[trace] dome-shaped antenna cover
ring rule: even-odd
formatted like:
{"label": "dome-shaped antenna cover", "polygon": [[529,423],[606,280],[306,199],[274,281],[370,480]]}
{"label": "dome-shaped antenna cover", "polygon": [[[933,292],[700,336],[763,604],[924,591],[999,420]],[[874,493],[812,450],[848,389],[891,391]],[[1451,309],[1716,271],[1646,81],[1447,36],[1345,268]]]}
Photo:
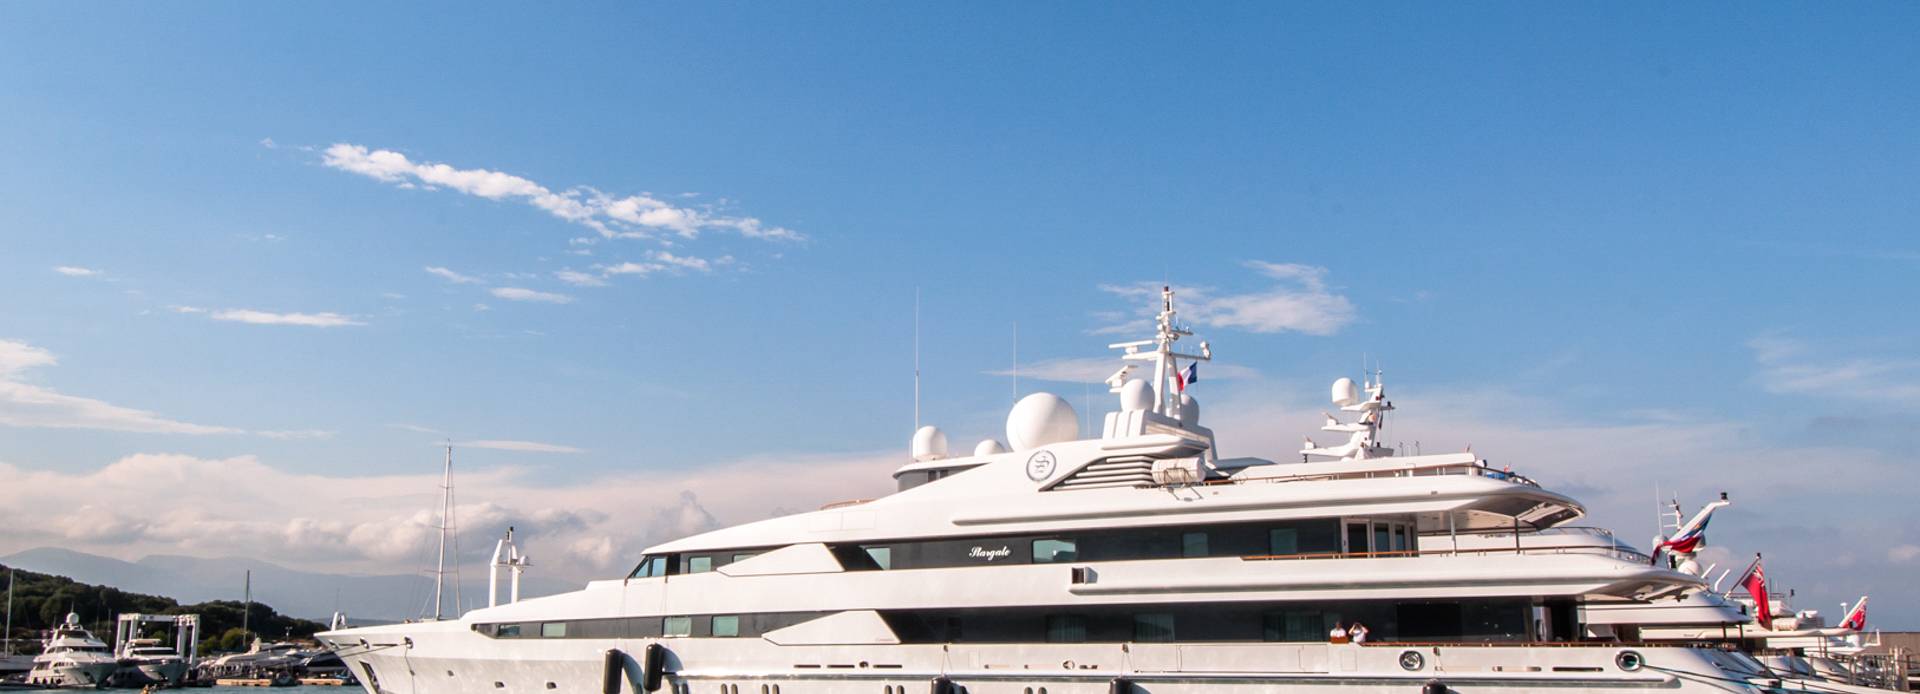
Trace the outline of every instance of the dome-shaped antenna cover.
{"label": "dome-shaped antenna cover", "polygon": [[1334,405],[1341,407],[1353,406],[1361,401],[1358,387],[1352,379],[1343,377],[1333,383],[1331,389],[1331,399]]}
{"label": "dome-shaped antenna cover", "polygon": [[1025,450],[1078,439],[1079,429],[1078,415],[1070,403],[1058,396],[1050,393],[1035,393],[1021,399],[1010,412],[1007,423],[1007,440],[1013,450]]}
{"label": "dome-shaped antenna cover", "polygon": [[1122,386],[1120,396],[1122,411],[1148,410],[1152,408],[1154,396],[1151,386],[1145,379],[1128,379]]}
{"label": "dome-shaped antenna cover", "polygon": [[927,425],[918,429],[913,436],[911,446],[911,457],[916,462],[923,462],[942,459],[947,457],[948,449],[948,442],[945,433],[935,426]]}
{"label": "dome-shaped antenna cover", "polygon": [[1007,451],[1006,447],[997,440],[991,439],[987,439],[979,442],[974,449],[973,454],[976,457],[982,457],[1000,454]]}

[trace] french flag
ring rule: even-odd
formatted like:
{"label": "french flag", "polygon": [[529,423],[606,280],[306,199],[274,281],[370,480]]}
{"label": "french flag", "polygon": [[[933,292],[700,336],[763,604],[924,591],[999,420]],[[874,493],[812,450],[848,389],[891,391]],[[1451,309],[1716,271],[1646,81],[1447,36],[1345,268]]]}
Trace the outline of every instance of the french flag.
{"label": "french flag", "polygon": [[1197,362],[1193,362],[1183,371],[1176,371],[1175,376],[1179,392],[1184,392],[1186,386],[1198,381],[1197,370]]}

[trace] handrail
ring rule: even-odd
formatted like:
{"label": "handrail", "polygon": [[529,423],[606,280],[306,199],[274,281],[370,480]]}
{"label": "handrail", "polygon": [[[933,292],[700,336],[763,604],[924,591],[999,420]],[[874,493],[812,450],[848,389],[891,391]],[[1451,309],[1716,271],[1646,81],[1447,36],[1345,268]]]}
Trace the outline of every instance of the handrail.
{"label": "handrail", "polygon": [[1355,471],[1343,472],[1335,471],[1313,474],[1235,478],[1231,477],[1204,481],[1201,485],[1302,482],[1389,478],[1462,475],[1486,477],[1538,488],[1539,484],[1531,479],[1516,473],[1492,469],[1476,463],[1452,463],[1448,464],[1395,469]]}
{"label": "handrail", "polygon": [[1247,561],[1339,559],[1392,558],[1403,558],[1425,556],[1453,556],[1470,555],[1479,556],[1503,554],[1596,554],[1613,556],[1624,560],[1640,562],[1651,562],[1650,556],[1625,548],[1588,545],[1547,545],[1543,546],[1492,548],[1397,550],[1366,552],[1320,552],[1268,555],[1243,555],[1241,559]]}

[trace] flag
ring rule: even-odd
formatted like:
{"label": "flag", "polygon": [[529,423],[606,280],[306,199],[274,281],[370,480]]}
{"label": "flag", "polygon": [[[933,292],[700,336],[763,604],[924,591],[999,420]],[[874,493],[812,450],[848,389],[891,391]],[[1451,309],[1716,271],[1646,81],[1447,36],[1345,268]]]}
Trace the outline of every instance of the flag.
{"label": "flag", "polygon": [[1866,624],[1866,615],[1865,608],[1867,601],[1867,596],[1863,596],[1848,612],[1840,624],[1840,628],[1857,631],[1864,631]]}
{"label": "flag", "polygon": [[1197,381],[1197,362],[1192,362],[1185,370],[1176,370],[1174,376],[1178,390],[1183,393],[1186,386]]}
{"label": "flag", "polygon": [[1770,601],[1760,555],[1756,554],[1756,559],[1741,577],[1738,582],[1748,593],[1753,598],[1756,611],[1755,620],[1763,628],[1772,630],[1772,617]]}

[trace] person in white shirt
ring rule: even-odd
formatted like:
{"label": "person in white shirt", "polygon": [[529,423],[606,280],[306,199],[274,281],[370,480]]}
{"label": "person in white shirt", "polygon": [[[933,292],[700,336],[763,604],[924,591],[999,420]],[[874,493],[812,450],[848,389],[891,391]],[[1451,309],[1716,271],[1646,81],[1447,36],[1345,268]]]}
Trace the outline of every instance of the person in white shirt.
{"label": "person in white shirt", "polygon": [[1341,623],[1336,622],[1329,633],[1330,642],[1335,643],[1347,643],[1349,640],[1349,632]]}
{"label": "person in white shirt", "polygon": [[1365,642],[1370,630],[1359,622],[1355,622],[1348,630],[1351,642],[1357,644]]}

